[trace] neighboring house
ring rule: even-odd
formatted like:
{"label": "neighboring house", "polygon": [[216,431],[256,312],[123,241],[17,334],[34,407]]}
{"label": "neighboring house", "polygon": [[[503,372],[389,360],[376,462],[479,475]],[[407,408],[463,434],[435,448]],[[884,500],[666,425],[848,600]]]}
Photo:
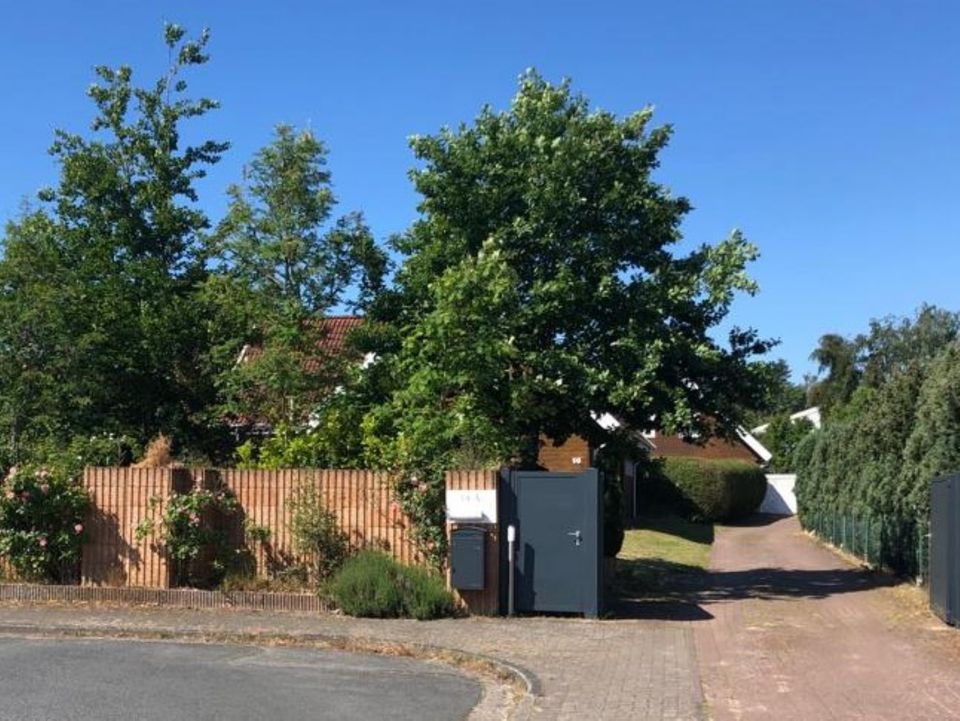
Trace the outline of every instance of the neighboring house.
{"label": "neighboring house", "polygon": [[[638,445],[638,452],[647,454],[653,458],[689,457],[715,460],[732,459],[764,466],[774,456],[753,435],[742,428],[737,428],[737,439],[710,438],[703,442],[677,434],[666,434],[654,431],[632,434]],[[579,436],[572,436],[557,446],[547,438],[541,440],[539,462],[541,467],[549,471],[563,471],[576,473],[596,466],[596,454],[601,449],[595,447]],[[629,521],[636,518],[641,512],[641,498],[640,485],[643,479],[637,465],[641,459],[626,457],[617,462],[618,468],[622,463],[621,478],[623,485],[623,506],[627,511]],[[597,424],[605,430],[611,431],[621,427],[620,422],[608,413],[596,418]]]}
{"label": "neighboring house", "polygon": [[[821,428],[821,413],[819,407],[814,406],[790,415],[791,421],[807,420],[812,424],[815,429]],[[754,436],[761,435],[766,432],[770,424],[766,423],[752,429],[751,432]]]}
{"label": "neighboring house", "polygon": [[[772,458],[772,454],[750,433],[739,427],[736,439],[713,437],[703,442],[677,434],[666,434],[656,431],[634,433],[633,437],[638,443],[638,449],[653,458],[682,457],[693,457],[711,459],[735,459],[763,466]],[[556,445],[546,438],[542,439],[538,462],[544,470],[571,472],[579,472],[595,465],[596,454],[600,449],[592,446],[587,440],[579,436],[572,436],[563,443]],[[642,506],[638,485],[641,480],[636,464],[642,459],[624,458],[622,462],[622,474],[624,505],[630,518],[637,517]],[[608,413],[596,418],[598,425],[607,430],[614,430],[622,425]]]}
{"label": "neighboring house", "polygon": [[[602,447],[593,445],[580,435],[573,435],[561,444],[557,444],[547,437],[542,437],[538,458],[538,464],[543,470],[577,473],[596,466],[597,456]],[[628,455],[617,459],[615,464],[623,486],[623,506],[629,519],[635,518],[639,510],[639,498],[637,494],[638,463],[643,459]],[[598,426],[607,431],[613,431],[622,427],[622,423],[608,413],[594,417]],[[637,453],[648,455],[652,452],[653,447],[649,440],[641,432],[633,432],[632,436],[637,445]]]}
{"label": "neighboring house", "polygon": [[[303,364],[304,371],[321,371],[321,359],[341,355],[348,352],[346,342],[349,334],[365,322],[362,316],[343,315],[321,317],[314,322],[319,333],[315,346],[318,351],[317,358],[307,358]],[[231,417],[225,422],[237,433],[242,432],[268,436],[272,431],[271,425],[262,418],[244,417]],[[237,366],[255,361],[262,353],[262,347],[246,343],[241,350],[235,362]],[[373,362],[373,354],[368,353],[361,358],[357,353],[355,360],[364,367]]]}
{"label": "neighboring house", "polygon": [[762,466],[771,460],[772,455],[754,435],[742,428],[737,428],[737,439],[711,437],[702,442],[695,438],[686,437],[680,434],[665,434],[658,432],[651,432],[645,435],[653,447],[651,454],[653,458],[684,457],[692,457],[716,460],[727,459],[741,460]]}
{"label": "neighboring house", "polygon": [[[681,457],[693,457],[709,459],[733,459],[742,460],[762,466],[773,456],[753,434],[739,427],[736,439],[713,437],[701,442],[696,439],[677,434],[666,434],[656,431],[637,433],[635,437],[650,456],[654,458]],[[561,445],[555,445],[544,437],[540,450],[539,464],[547,470],[562,471],[575,471],[592,466],[595,451],[586,440],[578,436],[573,436]],[[598,418],[598,424],[607,430],[613,430],[603,422],[609,415]]]}
{"label": "neighboring house", "polygon": [[[320,332],[316,346],[319,352],[327,357],[344,353],[347,338],[350,332],[362,325],[364,318],[360,316],[326,316],[315,321],[317,328]],[[258,346],[248,344],[243,346],[236,362],[240,364],[253,361],[261,354],[262,349]],[[309,360],[306,364],[306,371],[311,369],[311,364]],[[312,365],[316,366],[317,360]],[[364,363],[369,362],[365,358]]]}

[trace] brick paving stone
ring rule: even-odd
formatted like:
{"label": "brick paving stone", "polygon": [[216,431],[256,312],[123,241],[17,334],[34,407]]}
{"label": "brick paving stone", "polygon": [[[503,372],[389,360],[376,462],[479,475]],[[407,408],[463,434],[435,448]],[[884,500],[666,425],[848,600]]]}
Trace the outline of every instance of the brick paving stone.
{"label": "brick paving stone", "polygon": [[921,610],[906,611],[892,589],[892,580],[851,565],[803,533],[794,517],[720,529],[711,556],[711,571],[697,601],[712,619],[693,623],[707,707],[714,721],[746,721],[769,719],[780,721],[860,720],[867,721],[930,721],[960,719],[960,644],[958,635]]}

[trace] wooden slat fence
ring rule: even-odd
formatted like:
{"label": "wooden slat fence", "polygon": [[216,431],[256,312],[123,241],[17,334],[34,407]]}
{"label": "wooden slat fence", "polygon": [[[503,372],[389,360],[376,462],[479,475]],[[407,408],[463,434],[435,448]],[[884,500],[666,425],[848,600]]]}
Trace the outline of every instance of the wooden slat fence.
{"label": "wooden slat fence", "polygon": [[[173,493],[189,489],[192,483],[190,471],[184,469],[86,468],[82,482],[91,496],[92,510],[86,521],[89,542],[84,545],[81,564],[81,582],[85,585],[129,586],[167,588],[170,584],[170,566],[152,539],[136,540],[136,529],[143,520],[150,519],[156,522],[161,518],[165,500]],[[153,498],[158,499],[158,504],[150,504]]]}
{"label": "wooden slat fence", "polygon": [[[326,507],[334,513],[353,550],[372,548],[383,550],[406,565],[425,562],[412,538],[412,525],[397,503],[388,474],[359,470],[286,469],[282,470],[89,468],[85,469],[83,483],[91,496],[92,508],[85,523],[89,537],[83,548],[80,574],[82,587],[74,595],[119,589],[170,589],[172,568],[155,538],[136,540],[137,527],[146,519],[158,523],[170,496],[197,487],[230,489],[239,503],[239,512],[216,522],[226,531],[231,548],[250,552],[255,574],[267,578],[298,560],[290,528],[292,498],[305,486],[315,489]],[[473,613],[496,614],[499,607],[499,530],[496,524],[486,526],[486,587],[481,591],[462,591],[457,600]],[[446,473],[446,488],[454,490],[498,490],[499,472],[463,470]],[[253,541],[244,530],[249,523],[269,530],[267,542]],[[209,604],[236,604],[242,598],[235,593],[205,600]],[[192,596],[176,597],[173,602],[200,603]],[[448,533],[456,526],[448,523]]]}
{"label": "wooden slat fence", "polygon": [[254,555],[258,574],[266,576],[296,558],[294,540],[290,532],[291,506],[289,502],[300,489],[308,486],[315,489],[327,509],[334,513],[352,549],[375,548],[385,551],[402,563],[413,564],[422,561],[411,536],[411,525],[394,498],[389,477],[383,473],[359,470],[327,470],[291,469],[287,470],[225,470],[220,473],[221,480],[235,495],[242,510],[231,533],[233,545],[244,545],[244,521],[269,529],[270,537],[266,543],[247,544]]}
{"label": "wooden slat fence", "polygon": [[[397,504],[387,474],[372,471],[293,469],[278,470],[86,468],[83,481],[92,498],[92,510],[87,520],[88,540],[83,549],[81,581],[84,585],[169,588],[172,568],[154,539],[136,540],[136,528],[145,519],[160,520],[166,499],[173,493],[186,491],[194,485],[214,488],[221,484],[234,492],[241,510],[225,524],[232,547],[251,551],[258,575],[267,576],[297,559],[289,526],[291,519],[290,499],[303,487],[312,486],[336,516],[353,549],[376,548],[385,551],[404,564],[417,564],[423,561],[412,538],[410,522]],[[249,543],[245,531],[246,521],[269,530],[269,539],[264,543]]]}

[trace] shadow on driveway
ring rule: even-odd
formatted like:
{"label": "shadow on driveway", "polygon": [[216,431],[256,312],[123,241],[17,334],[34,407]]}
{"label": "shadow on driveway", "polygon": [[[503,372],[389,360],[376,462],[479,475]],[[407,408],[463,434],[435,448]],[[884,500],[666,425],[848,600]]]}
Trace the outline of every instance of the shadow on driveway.
{"label": "shadow on driveway", "polygon": [[[685,621],[709,620],[714,617],[707,608],[712,604],[748,599],[770,600],[813,599],[895,585],[896,580],[886,575],[859,568],[797,569],[768,567],[731,571],[707,571],[699,567],[657,559],[618,559],[616,577],[612,593],[611,614],[615,618]],[[743,527],[757,527],[769,525],[781,519],[775,516],[756,516],[736,525]]]}

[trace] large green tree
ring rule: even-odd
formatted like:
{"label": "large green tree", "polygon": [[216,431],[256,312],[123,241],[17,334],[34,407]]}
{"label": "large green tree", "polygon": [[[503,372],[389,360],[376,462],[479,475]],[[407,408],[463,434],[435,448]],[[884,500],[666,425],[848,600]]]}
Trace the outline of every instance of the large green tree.
{"label": "large green tree", "polygon": [[506,112],[484,108],[473,124],[411,141],[419,166],[411,175],[421,198],[419,220],[394,244],[404,260],[393,292],[380,299],[376,315],[398,328],[405,341],[395,360],[399,384],[386,420],[408,446],[421,433],[444,438],[450,447],[479,445],[493,449],[493,454],[533,462],[541,434],[561,440],[575,433],[593,437],[599,431],[591,415],[611,413],[637,429],[655,427],[705,429],[708,424],[737,422],[740,408],[755,401],[761,390],[749,360],[770,346],[752,330],[732,329],[725,345],[712,338],[737,292],[754,293],[757,288],[745,269],[758,253],[738,232],[714,245],[703,245],[688,253],[679,253],[680,224],[692,205],[656,181],[654,174],[671,133],[670,127],[651,127],[652,111],[647,108],[623,118],[590,107],[587,99],[530,71],[520,79],[519,91]]}
{"label": "large green tree", "polygon": [[196,206],[195,182],[228,146],[217,141],[184,144],[181,124],[216,107],[215,101],[187,97],[183,71],[206,62],[207,33],[192,41],[178,25],[167,25],[164,36],[172,61],[167,71],[151,85],[137,86],[130,67],[96,68],[97,81],[87,91],[97,108],[89,137],[58,130],[51,152],[61,169],[58,184],[40,194],[41,205],[7,227],[0,266],[0,415],[5,443],[14,457],[23,453],[23,439],[52,435],[61,438],[100,431],[129,432],[143,439],[161,430],[191,442],[203,435],[200,417],[213,389],[198,369],[205,341],[194,290],[205,274],[203,236],[208,220]]}
{"label": "large green tree", "polygon": [[[214,334],[220,337],[210,353],[223,397],[222,411],[230,415],[272,422],[300,422],[342,381],[343,359],[339,353],[324,353],[324,325],[318,322],[329,310],[347,302],[354,308],[363,308],[380,286],[388,263],[359,213],[352,213],[330,222],[336,203],[326,165],[327,149],[313,133],[280,125],[271,143],[256,153],[245,174],[245,183],[229,188],[230,206],[215,235],[217,271],[210,278],[204,293],[213,310]],[[239,352],[244,345],[257,351],[238,364]]]}

